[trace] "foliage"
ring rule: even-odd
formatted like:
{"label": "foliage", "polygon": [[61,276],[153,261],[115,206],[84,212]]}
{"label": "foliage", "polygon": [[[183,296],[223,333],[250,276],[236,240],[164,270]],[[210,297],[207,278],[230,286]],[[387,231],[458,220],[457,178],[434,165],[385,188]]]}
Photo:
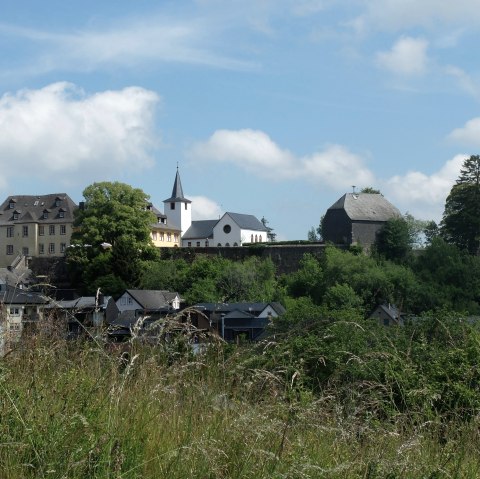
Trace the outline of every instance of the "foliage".
{"label": "foliage", "polygon": [[471,254],[478,254],[480,246],[480,156],[473,155],[464,161],[459,177],[456,183],[452,188],[446,200],[444,213],[441,225],[441,233],[443,238],[448,242],[454,244],[460,248],[465,249]]}
{"label": "foliage", "polygon": [[380,255],[389,260],[400,262],[404,261],[412,248],[412,240],[413,242],[411,231],[407,222],[404,218],[393,218],[388,220],[378,233],[374,245],[376,252]]}
{"label": "foliage", "polygon": [[[76,229],[72,236],[72,245],[67,252],[67,260],[73,279],[83,286],[84,291],[92,293],[95,281],[101,276],[112,275],[118,278],[117,284],[122,282],[129,287],[138,286],[141,272],[141,260],[154,258],[156,254],[150,238],[150,227],[154,220],[151,212],[146,209],[148,196],[141,190],[122,183],[100,182],[88,186],[83,193],[85,199],[84,206],[76,211],[74,225]],[[114,291],[108,290],[104,293],[111,293]]]}
{"label": "foliage", "polygon": [[261,222],[263,225],[267,230],[267,239],[271,242],[275,242],[276,240],[276,233],[273,232],[273,228],[266,226],[270,223],[269,222],[265,217],[262,217]]}
{"label": "foliage", "polygon": [[380,190],[376,189],[372,187],[365,187],[360,190],[361,193],[376,194],[381,194]]}

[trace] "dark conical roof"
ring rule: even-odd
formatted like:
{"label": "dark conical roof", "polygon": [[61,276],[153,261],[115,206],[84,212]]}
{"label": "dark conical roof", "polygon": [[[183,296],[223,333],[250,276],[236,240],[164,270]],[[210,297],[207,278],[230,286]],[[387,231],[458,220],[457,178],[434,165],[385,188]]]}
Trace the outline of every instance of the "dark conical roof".
{"label": "dark conical roof", "polygon": [[183,192],[179,171],[177,165],[177,169],[171,197],[163,201],[166,202],[171,202],[180,201],[184,202],[191,203],[191,201],[185,198]]}

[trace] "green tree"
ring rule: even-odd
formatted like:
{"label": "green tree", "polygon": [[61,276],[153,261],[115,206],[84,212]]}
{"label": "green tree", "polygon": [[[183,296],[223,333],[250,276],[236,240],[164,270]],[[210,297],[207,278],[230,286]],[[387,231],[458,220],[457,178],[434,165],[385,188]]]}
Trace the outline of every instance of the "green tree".
{"label": "green tree", "polygon": [[473,155],[464,161],[459,177],[450,192],[446,200],[444,213],[441,225],[441,232],[442,236],[446,241],[466,250],[471,254],[478,254],[480,246],[480,156]]}
{"label": "green tree", "polygon": [[[150,237],[150,228],[155,219],[151,212],[146,209],[148,196],[141,190],[119,182],[102,182],[90,185],[82,192],[85,199],[82,207],[76,211],[74,223],[76,230],[72,236],[72,246],[67,252],[67,263],[74,279],[78,281],[85,291],[92,292],[98,279],[104,276],[109,276],[105,284],[125,284],[130,287],[139,285],[141,270],[141,261],[155,257],[156,253]],[[117,278],[122,281],[116,281],[112,278]]]}
{"label": "green tree", "polygon": [[375,251],[386,259],[401,262],[405,260],[412,247],[412,240],[411,231],[406,220],[402,218],[392,218],[386,222],[386,223],[378,233],[375,243]]}

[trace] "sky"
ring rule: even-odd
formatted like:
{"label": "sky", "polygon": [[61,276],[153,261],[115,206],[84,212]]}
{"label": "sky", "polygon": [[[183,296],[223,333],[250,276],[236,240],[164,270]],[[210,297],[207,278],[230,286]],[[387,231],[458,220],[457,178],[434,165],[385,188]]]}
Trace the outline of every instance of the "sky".
{"label": "sky", "polygon": [[480,29],[480,0],[136,0],[66,2],[62,0],[3,0],[0,21],[0,196],[65,192],[79,203],[84,188],[96,181],[120,181],[144,190],[156,206],[163,210],[163,200],[170,196],[178,164],[185,196],[192,200],[192,219],[215,219],[227,211],[265,217],[279,240],[304,239],[326,211],[342,194],[374,186],[402,212],[420,219],[440,221],[447,195],[459,174],[464,159],[480,150],[480,66],[478,49]]}

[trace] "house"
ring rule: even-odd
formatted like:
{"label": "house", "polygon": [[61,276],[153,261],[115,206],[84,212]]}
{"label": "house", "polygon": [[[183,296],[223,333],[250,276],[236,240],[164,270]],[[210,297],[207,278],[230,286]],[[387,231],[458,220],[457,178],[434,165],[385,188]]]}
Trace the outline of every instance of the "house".
{"label": "house", "polygon": [[30,324],[34,324],[43,318],[43,314],[44,308],[48,301],[41,293],[20,289],[14,286],[4,285],[0,291],[0,323],[2,327],[3,335],[3,341],[5,344],[5,350],[9,349],[12,345],[20,340],[24,328]]}
{"label": "house", "polygon": [[377,234],[387,221],[393,218],[401,217],[401,212],[380,194],[364,193],[347,193],[334,203],[327,211],[322,222],[322,233],[324,241],[336,244],[353,245],[357,244],[368,249],[375,241]]}
{"label": "house", "polygon": [[153,204],[149,203],[147,206],[147,210],[151,211],[155,215],[156,221],[151,224],[151,237],[153,245],[157,247],[180,247],[180,242],[181,230],[175,223],[164,214],[159,211]]}
{"label": "house", "polygon": [[263,337],[267,327],[274,317],[279,317],[285,313],[285,309],[279,302],[263,303],[257,303],[242,302],[229,304],[217,303],[199,303],[194,305],[192,309],[197,311],[197,315],[192,317],[192,322],[196,327],[203,328],[209,327],[212,330],[216,331],[220,337],[227,341],[232,342],[242,338],[246,340],[253,341],[259,340]]}
{"label": "house", "polygon": [[138,290],[128,289],[117,299],[116,304],[119,311],[121,313],[125,311],[132,311],[136,312],[136,316],[148,314],[161,314],[170,312],[174,312],[180,309],[181,298],[178,293],[161,290]]}
{"label": "house", "polygon": [[381,304],[383,305],[378,305],[370,315],[369,318],[377,321],[379,325],[388,326],[404,326],[404,319],[403,315],[400,311],[395,305],[388,304]]}
{"label": "house", "polygon": [[182,237],[182,246],[185,247],[215,246],[219,247],[240,246],[245,243],[253,243],[269,241],[268,234],[268,229],[255,216],[230,212],[226,212],[219,220],[213,220],[193,221],[190,227]]}
{"label": "house", "polygon": [[66,193],[55,193],[41,196],[9,196],[0,206],[0,268],[10,266],[14,267],[31,257],[41,256],[46,257],[56,257],[63,256],[71,239],[74,212],[77,206]]}
{"label": "house", "polygon": [[105,296],[101,293],[96,296],[85,296],[70,300],[53,301],[44,308],[48,313],[66,321],[69,337],[78,337],[85,331],[93,327],[100,327],[107,324],[118,316],[119,312],[114,299],[110,296]]}

